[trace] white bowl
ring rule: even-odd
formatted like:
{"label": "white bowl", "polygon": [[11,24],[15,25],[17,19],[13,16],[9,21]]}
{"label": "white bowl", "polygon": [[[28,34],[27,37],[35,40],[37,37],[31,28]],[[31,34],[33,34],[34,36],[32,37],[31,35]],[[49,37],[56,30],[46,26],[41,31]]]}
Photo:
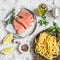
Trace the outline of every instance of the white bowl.
{"label": "white bowl", "polygon": [[[19,46],[19,52],[22,53],[28,53],[30,51],[30,47],[29,44],[24,43],[21,43]],[[22,48],[22,44],[23,45],[26,44],[28,46],[28,50],[26,51],[22,51],[21,46]]]}

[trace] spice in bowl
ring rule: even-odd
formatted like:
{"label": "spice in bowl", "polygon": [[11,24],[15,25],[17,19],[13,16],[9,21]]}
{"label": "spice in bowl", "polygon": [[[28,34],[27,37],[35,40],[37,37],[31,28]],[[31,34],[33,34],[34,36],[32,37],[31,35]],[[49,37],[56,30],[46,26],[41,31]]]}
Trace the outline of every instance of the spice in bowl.
{"label": "spice in bowl", "polygon": [[25,44],[21,46],[21,50],[25,52],[28,50],[28,46]]}
{"label": "spice in bowl", "polygon": [[22,53],[28,52],[29,51],[29,47],[28,44],[20,44],[19,47],[19,51]]}

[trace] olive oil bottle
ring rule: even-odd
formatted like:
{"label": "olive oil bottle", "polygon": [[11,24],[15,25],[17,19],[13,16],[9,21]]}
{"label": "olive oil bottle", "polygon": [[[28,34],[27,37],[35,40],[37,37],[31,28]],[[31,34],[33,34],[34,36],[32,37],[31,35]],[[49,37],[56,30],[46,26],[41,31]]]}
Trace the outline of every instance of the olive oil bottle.
{"label": "olive oil bottle", "polygon": [[40,16],[45,14],[48,9],[47,5],[43,3],[40,5],[39,6],[35,11],[34,11],[37,16]]}

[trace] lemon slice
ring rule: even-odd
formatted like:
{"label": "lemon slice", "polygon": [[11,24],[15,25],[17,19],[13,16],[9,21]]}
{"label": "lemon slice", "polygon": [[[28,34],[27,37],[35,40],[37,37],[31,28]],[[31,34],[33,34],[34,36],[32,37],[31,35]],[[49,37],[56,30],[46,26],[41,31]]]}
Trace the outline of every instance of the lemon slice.
{"label": "lemon slice", "polygon": [[9,54],[13,52],[14,48],[12,47],[6,47],[8,48],[3,48],[0,52],[4,54]]}
{"label": "lemon slice", "polygon": [[13,39],[13,34],[8,34],[4,37],[3,42],[3,44],[9,44]]}

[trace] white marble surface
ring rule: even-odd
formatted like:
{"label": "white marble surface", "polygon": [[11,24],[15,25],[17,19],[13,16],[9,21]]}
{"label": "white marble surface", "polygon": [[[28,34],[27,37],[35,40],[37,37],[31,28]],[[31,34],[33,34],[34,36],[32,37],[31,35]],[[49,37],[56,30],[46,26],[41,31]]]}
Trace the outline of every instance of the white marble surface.
{"label": "white marble surface", "polygon": [[[15,9],[16,15],[20,9],[21,8],[25,8],[29,9],[33,11],[34,9],[38,7],[38,5],[42,3],[46,3],[48,7],[49,10],[53,9],[55,5],[55,7],[60,7],[60,0],[54,0],[54,6],[53,4],[53,0],[0,0],[0,42],[7,33],[4,28],[4,26],[3,22],[5,19],[6,14],[11,10],[12,10],[13,7],[15,7]],[[34,39],[31,39],[35,36],[41,31],[51,26],[52,26],[52,21],[53,21],[57,22],[60,27],[60,18],[56,18],[55,20],[52,16],[47,16],[47,18],[49,21],[50,22],[48,26],[39,26],[39,24],[38,24],[36,29],[34,33],[30,36],[23,39],[19,39],[21,43],[26,43],[30,44],[30,42]],[[18,53],[16,49],[12,54],[6,55],[4,55],[0,54],[0,60],[32,60],[32,58],[31,51],[30,51],[27,53],[23,54],[19,54],[19,51]],[[37,21],[38,21],[40,17],[37,17]],[[1,49],[1,45],[0,47]]]}

